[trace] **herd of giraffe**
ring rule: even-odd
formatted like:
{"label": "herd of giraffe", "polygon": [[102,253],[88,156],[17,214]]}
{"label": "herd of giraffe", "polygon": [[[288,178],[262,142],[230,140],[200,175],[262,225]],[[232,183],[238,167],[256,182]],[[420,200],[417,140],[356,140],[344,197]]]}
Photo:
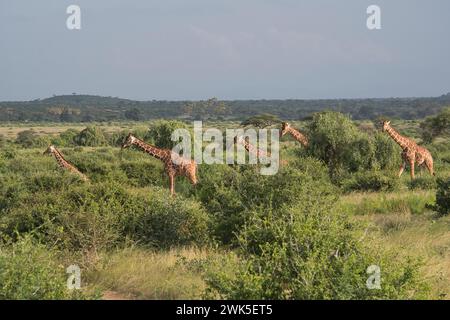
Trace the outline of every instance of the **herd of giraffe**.
{"label": "herd of giraffe", "polygon": [[[175,180],[176,176],[185,176],[193,185],[197,185],[197,165],[195,161],[180,156],[169,149],[162,149],[149,144],[136,137],[130,133],[122,145],[122,149],[135,146],[150,155],[163,162],[165,171],[169,178],[171,195],[175,195]],[[410,167],[411,180],[415,178],[414,168],[416,163],[420,166],[425,164],[431,175],[435,175],[433,168],[433,159],[431,153],[425,148],[420,146],[413,140],[399,134],[395,129],[390,126],[390,121],[384,121],[382,128],[402,149],[402,162],[398,176],[400,177],[408,163]],[[84,181],[90,181],[86,176],[72,164],[65,159],[61,153],[55,146],[51,145],[44,153],[53,155],[60,167],[79,176]],[[308,138],[298,130],[292,127],[287,122],[283,122],[279,137],[289,134],[304,147],[308,147]],[[234,142],[242,144],[247,152],[251,153],[259,158],[268,156],[266,152],[255,147],[242,137],[235,137]]]}

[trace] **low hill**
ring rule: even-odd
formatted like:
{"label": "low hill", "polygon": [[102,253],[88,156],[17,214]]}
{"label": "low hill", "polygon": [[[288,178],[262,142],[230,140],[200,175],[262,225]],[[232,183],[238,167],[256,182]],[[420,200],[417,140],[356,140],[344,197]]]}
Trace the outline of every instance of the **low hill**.
{"label": "low hill", "polygon": [[374,119],[380,116],[410,120],[423,118],[438,113],[444,106],[450,106],[450,93],[437,97],[409,98],[346,99],[306,100],[240,100],[220,101],[213,99],[202,101],[162,101],[158,100],[144,101],[139,101],[114,97],[107,97],[91,95],[64,95],[30,101],[6,102],[0,102],[0,122],[13,121],[33,121],[76,122],[138,120],[147,120],[160,118],[201,119],[219,119],[242,120],[253,115],[263,113],[269,113],[287,120],[296,120],[308,117],[311,113],[323,110],[334,110],[349,114],[354,119]]}

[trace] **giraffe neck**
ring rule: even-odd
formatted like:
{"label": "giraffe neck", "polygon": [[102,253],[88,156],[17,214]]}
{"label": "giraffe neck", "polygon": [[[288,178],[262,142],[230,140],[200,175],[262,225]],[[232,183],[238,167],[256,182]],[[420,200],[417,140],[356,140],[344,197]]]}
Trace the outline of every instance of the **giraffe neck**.
{"label": "giraffe neck", "polygon": [[54,156],[59,166],[63,169],[69,170],[71,172],[78,174],[84,181],[88,181],[89,179],[80,171],[73,165],[66,160],[64,158],[60,152],[55,148],[53,152],[52,153]]}
{"label": "giraffe neck", "polygon": [[393,140],[403,149],[405,149],[409,144],[409,139],[406,138],[399,134],[394,128],[390,127],[389,126],[386,130],[386,131]]}
{"label": "giraffe neck", "polygon": [[165,161],[167,160],[167,154],[166,150],[158,148],[149,144],[148,144],[141,140],[137,138],[133,141],[133,144],[145,152],[156,158],[160,160]]}
{"label": "giraffe neck", "polygon": [[75,169],[68,161],[67,162],[59,151],[55,149],[53,153],[54,156],[58,164],[61,168],[68,169],[73,168]]}
{"label": "giraffe neck", "polygon": [[297,130],[291,127],[289,127],[288,131],[294,138],[295,139],[299,142],[304,146],[307,146],[308,144],[308,139],[301,133]]}
{"label": "giraffe neck", "polygon": [[267,157],[267,156],[266,152],[258,148],[257,148],[248,142],[249,141],[244,140],[243,142],[244,146],[247,151],[248,152],[253,154],[259,157]]}

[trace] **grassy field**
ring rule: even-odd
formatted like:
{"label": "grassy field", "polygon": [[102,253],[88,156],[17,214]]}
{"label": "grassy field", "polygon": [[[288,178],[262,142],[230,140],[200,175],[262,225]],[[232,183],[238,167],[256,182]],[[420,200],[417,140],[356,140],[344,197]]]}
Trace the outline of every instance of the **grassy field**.
{"label": "grassy field", "polygon": [[[62,148],[63,154],[91,178],[90,186],[81,185],[67,174],[58,170],[53,158],[41,156],[45,147],[22,148],[16,145],[14,140],[19,132],[32,129],[40,136],[55,137],[70,128],[81,131],[86,126],[78,124],[5,124],[0,126],[0,134],[6,137],[7,141],[2,148],[3,157],[0,163],[4,196],[0,200],[0,227],[7,236],[5,243],[17,232],[36,234],[51,248],[55,244],[59,261],[67,264],[74,260],[83,267],[83,281],[86,292],[96,292],[105,299],[195,299],[207,297],[210,273],[233,277],[240,264],[241,258],[235,245],[221,245],[214,241],[203,245],[187,239],[184,244],[163,244],[167,239],[151,234],[152,225],[141,225],[138,216],[126,216],[149,207],[160,208],[151,215],[161,215],[161,232],[170,227],[163,222],[168,211],[188,207],[185,217],[205,213],[214,216],[217,210],[230,210],[204,197],[201,190],[195,190],[183,179],[177,184],[178,200],[172,207],[165,207],[168,197],[167,190],[168,184],[159,161],[135,151],[119,152],[120,148],[109,146],[74,146]],[[430,291],[427,298],[450,299],[450,216],[441,217],[432,209],[436,199],[436,187],[430,182],[426,172],[417,174],[424,182],[416,187],[411,186],[407,171],[394,190],[372,191],[339,191],[339,199],[335,204],[335,210],[344,213],[352,224],[361,225],[357,232],[360,241],[395,253],[400,258],[421,260],[420,272]],[[288,161],[288,167],[295,166],[300,146],[289,137],[282,141],[282,158]],[[148,127],[149,123],[130,123],[107,123],[99,127],[108,135],[123,130],[134,130]],[[450,173],[450,164],[442,160],[449,151],[440,145],[446,141],[441,139],[436,141],[436,148],[441,148],[435,165],[440,176]],[[398,122],[399,129],[413,136],[418,134],[418,122]],[[61,202],[74,201],[75,205],[66,213],[64,207],[59,208]],[[200,177],[200,181],[216,186],[222,182]],[[126,217],[126,233],[115,234],[124,223],[121,217]],[[370,122],[358,122],[356,126],[373,129]],[[184,230],[182,225],[175,235],[198,231]],[[221,129],[238,123],[219,123]],[[306,124],[297,121],[294,126],[302,129]],[[219,197],[228,197],[233,187]],[[236,200],[235,207],[239,207],[244,200]],[[126,197],[136,199],[129,203]],[[35,211],[27,207],[37,207]],[[108,213],[113,213],[117,220]],[[202,167],[200,173],[207,169]]]}

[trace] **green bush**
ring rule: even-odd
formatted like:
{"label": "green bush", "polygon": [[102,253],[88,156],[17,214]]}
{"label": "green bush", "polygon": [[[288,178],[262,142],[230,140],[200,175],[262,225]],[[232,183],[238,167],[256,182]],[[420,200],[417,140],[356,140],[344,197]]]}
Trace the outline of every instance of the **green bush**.
{"label": "green bush", "polygon": [[234,234],[245,221],[246,213],[245,215],[246,208],[241,198],[240,192],[240,188],[242,177],[238,171],[227,165],[198,165],[199,184],[195,188],[190,190],[200,201],[212,217],[213,230],[213,235],[223,243],[229,243],[236,238]]}
{"label": "green bush", "polygon": [[401,150],[392,139],[386,133],[377,132],[373,137],[375,151],[374,155],[377,167],[382,170],[391,170],[398,169],[402,161],[400,154]]}
{"label": "green bush", "polygon": [[44,136],[40,136],[33,130],[24,130],[26,131],[22,131],[17,134],[16,143],[25,148],[45,147],[49,145],[50,144],[50,140],[48,137]]}
{"label": "green bush", "polygon": [[339,177],[348,172],[354,172],[365,169],[371,169],[374,165],[374,160],[375,148],[371,139],[364,133],[358,130],[355,124],[346,116],[337,112],[319,112],[314,114],[312,120],[307,127],[310,134],[310,144],[307,150],[310,155],[319,159],[325,163],[328,167],[331,178],[335,181],[339,180]]}
{"label": "green bush", "polygon": [[11,146],[9,146],[1,149],[0,154],[0,158],[2,159],[9,160],[13,159],[17,156],[17,152],[15,148]]}
{"label": "green bush", "polygon": [[125,228],[125,233],[140,243],[165,248],[180,245],[205,244],[208,240],[208,233],[209,217],[207,213],[198,202],[182,198],[182,196],[170,197],[167,190],[156,188],[148,189],[149,192],[140,196],[133,197],[129,203],[125,206],[126,212],[122,217]]}
{"label": "green bush", "polygon": [[140,187],[145,187],[151,185],[159,186],[167,184],[168,179],[161,164],[157,164],[153,162],[143,162],[129,161],[125,161],[120,164],[120,168],[124,171],[128,179],[127,183],[133,186]]}
{"label": "green bush", "polygon": [[175,129],[186,129],[188,128],[186,124],[182,122],[175,120],[159,120],[152,124],[149,130],[144,139],[150,141],[158,147],[172,149],[178,142],[171,141],[171,136]]}
{"label": "green bush", "polygon": [[440,215],[446,215],[450,213],[450,178],[446,177],[448,178],[438,178],[437,181],[436,202],[435,209]]}
{"label": "green bush", "polygon": [[413,180],[409,180],[408,185],[409,189],[413,190],[417,190],[421,189],[424,190],[435,189],[437,185],[436,183],[436,179],[433,177],[417,177]]}
{"label": "green bush", "polygon": [[14,238],[17,232],[22,233],[34,232],[43,243],[55,245],[62,249],[84,253],[97,253],[105,250],[109,250],[124,243],[128,237],[143,244],[165,247],[176,245],[203,244],[208,240],[209,217],[199,203],[192,200],[185,199],[180,195],[172,199],[167,190],[155,189],[146,189],[138,193],[132,189],[126,190],[120,182],[106,182],[91,184],[73,181],[77,178],[69,174],[63,174],[56,178],[46,175],[36,176],[29,180],[12,183],[14,176],[0,184],[2,193],[0,197],[0,233]]}
{"label": "green bush", "polygon": [[199,185],[192,191],[212,216],[214,235],[223,243],[229,244],[235,242],[237,231],[241,229],[248,217],[250,212],[254,210],[276,210],[296,202],[299,193],[303,192],[304,183],[313,183],[320,192],[323,199],[327,199],[331,195],[336,194],[337,190],[330,185],[326,167],[318,160],[311,158],[305,158],[294,162],[292,166],[282,167],[276,175],[268,176],[261,175],[257,166],[239,166],[233,167],[225,165],[199,166]]}
{"label": "green bush", "polygon": [[[355,229],[346,215],[335,213],[332,208],[335,199],[324,200],[312,184],[306,183],[303,188],[305,192],[298,194],[298,203],[277,211],[255,212],[242,231],[239,238],[241,263],[232,276],[219,272],[210,272],[206,274],[206,281],[208,286],[207,297],[230,299],[394,299],[414,298],[426,296],[426,288],[422,284],[419,272],[419,264],[415,261],[395,259],[395,255],[387,253],[359,241],[355,233]],[[382,272],[381,290],[369,290],[365,284],[369,276],[366,271],[370,265],[378,265]]]}
{"label": "green bush", "polygon": [[94,147],[99,146],[103,146],[107,145],[107,140],[104,133],[102,129],[94,126],[88,126],[88,127],[84,129],[76,135],[73,139],[76,145],[81,146],[89,146]]}
{"label": "green bush", "polygon": [[82,299],[93,298],[94,296],[84,294],[78,290],[71,291],[67,289],[67,275],[64,267],[60,264],[53,250],[32,240],[31,237],[25,237],[14,243],[0,247],[0,299],[22,300],[53,299]]}
{"label": "green bush", "polygon": [[357,191],[372,191],[376,192],[385,191],[392,191],[398,189],[399,185],[399,179],[391,175],[386,175],[385,173],[378,171],[369,171],[367,172],[358,172],[353,174],[349,177],[340,182],[343,190],[346,192]]}
{"label": "green bush", "polygon": [[58,137],[52,139],[52,143],[61,147],[67,147],[74,146],[76,137],[79,135],[79,131],[75,129],[71,128],[65,131],[60,133]]}

